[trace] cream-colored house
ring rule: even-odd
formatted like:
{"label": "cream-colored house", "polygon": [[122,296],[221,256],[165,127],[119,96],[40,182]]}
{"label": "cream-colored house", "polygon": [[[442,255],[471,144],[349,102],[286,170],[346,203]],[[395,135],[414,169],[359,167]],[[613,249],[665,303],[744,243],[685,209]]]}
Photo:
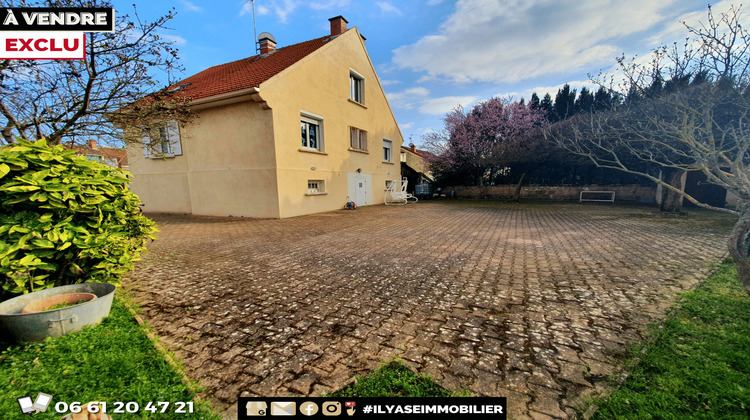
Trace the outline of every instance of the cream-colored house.
{"label": "cream-colored house", "polygon": [[347,20],[339,16],[330,20],[332,33],[321,38],[277,49],[271,34],[261,34],[259,55],[207,69],[174,85],[182,97],[189,98],[194,118],[187,123],[168,122],[159,130],[144,134],[143,145],[130,145],[128,155],[133,180],[131,187],[140,197],[147,212],[174,212],[204,215],[282,218],[340,209],[349,199],[360,206],[383,203],[387,182],[401,180],[399,153],[403,139],[365,47],[365,41],[356,28],[347,29]]}

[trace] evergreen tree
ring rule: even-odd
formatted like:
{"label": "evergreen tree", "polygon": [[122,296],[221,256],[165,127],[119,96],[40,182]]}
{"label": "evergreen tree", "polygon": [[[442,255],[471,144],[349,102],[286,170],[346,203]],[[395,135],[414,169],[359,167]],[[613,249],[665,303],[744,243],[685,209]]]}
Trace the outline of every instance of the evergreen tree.
{"label": "evergreen tree", "polygon": [[529,103],[529,107],[534,110],[537,110],[541,108],[540,101],[540,100],[536,92],[533,92]]}
{"label": "evergreen tree", "polygon": [[584,86],[575,102],[575,113],[579,113],[584,112],[589,113],[594,111],[594,95]]}
{"label": "evergreen tree", "polygon": [[610,90],[606,89],[602,86],[601,86],[594,96],[594,102],[593,107],[595,111],[599,111],[608,110],[614,105],[614,101]]}
{"label": "evergreen tree", "polygon": [[555,99],[554,110],[558,121],[561,121],[571,117],[575,111],[575,106],[576,90],[570,88],[569,84],[565,84],[563,88],[559,89]]}
{"label": "evergreen tree", "polygon": [[553,122],[558,121],[555,114],[553,102],[551,97],[549,93],[546,93],[540,104],[541,109],[544,111],[544,114],[549,122]]}

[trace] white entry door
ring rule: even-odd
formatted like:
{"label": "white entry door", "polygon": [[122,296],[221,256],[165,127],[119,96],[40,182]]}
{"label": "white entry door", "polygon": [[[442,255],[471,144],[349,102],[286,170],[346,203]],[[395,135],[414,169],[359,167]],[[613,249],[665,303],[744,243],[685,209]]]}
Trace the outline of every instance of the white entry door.
{"label": "white entry door", "polygon": [[357,206],[362,206],[372,204],[369,194],[371,174],[349,173],[348,180],[348,188],[350,200],[354,201]]}

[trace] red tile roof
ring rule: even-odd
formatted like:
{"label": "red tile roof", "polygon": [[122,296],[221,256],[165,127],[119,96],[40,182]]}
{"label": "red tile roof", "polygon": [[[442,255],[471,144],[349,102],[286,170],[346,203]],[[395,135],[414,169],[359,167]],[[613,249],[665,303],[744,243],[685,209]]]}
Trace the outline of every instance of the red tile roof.
{"label": "red tile roof", "polygon": [[256,87],[321,47],[336,37],[328,35],[323,37],[281,48],[267,55],[258,55],[225,64],[212,67],[179,82],[169,88],[173,89],[184,86],[177,91],[177,95],[193,101],[250,88]]}
{"label": "red tile roof", "polygon": [[[128,165],[127,151],[123,148],[116,148],[101,146],[97,146],[95,141],[92,145],[90,140],[88,145],[78,145],[71,143],[63,143],[63,146],[68,149],[76,150],[76,155],[87,156],[100,156],[113,162],[117,162],[117,167],[121,168]],[[104,163],[110,164],[105,161]]]}
{"label": "red tile roof", "polygon": [[417,149],[416,148],[412,150],[410,147],[404,146],[402,144],[401,149],[412,153],[417,155],[424,159],[428,159],[432,157],[435,157],[435,155],[425,150]]}

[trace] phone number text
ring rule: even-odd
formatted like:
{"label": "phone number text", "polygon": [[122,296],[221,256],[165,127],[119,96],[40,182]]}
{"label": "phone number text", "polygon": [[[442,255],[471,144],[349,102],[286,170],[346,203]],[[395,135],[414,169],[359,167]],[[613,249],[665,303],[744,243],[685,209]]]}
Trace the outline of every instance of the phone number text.
{"label": "phone number text", "polygon": [[144,411],[152,413],[168,413],[185,414],[194,412],[193,402],[149,402],[142,408],[138,402],[115,402],[110,404],[103,401],[94,401],[87,403],[74,402],[68,403],[61,401],[55,404],[55,412],[63,414],[70,412],[75,414],[83,411],[84,409],[93,414],[100,413],[108,413],[121,414],[128,413],[132,414]]}

